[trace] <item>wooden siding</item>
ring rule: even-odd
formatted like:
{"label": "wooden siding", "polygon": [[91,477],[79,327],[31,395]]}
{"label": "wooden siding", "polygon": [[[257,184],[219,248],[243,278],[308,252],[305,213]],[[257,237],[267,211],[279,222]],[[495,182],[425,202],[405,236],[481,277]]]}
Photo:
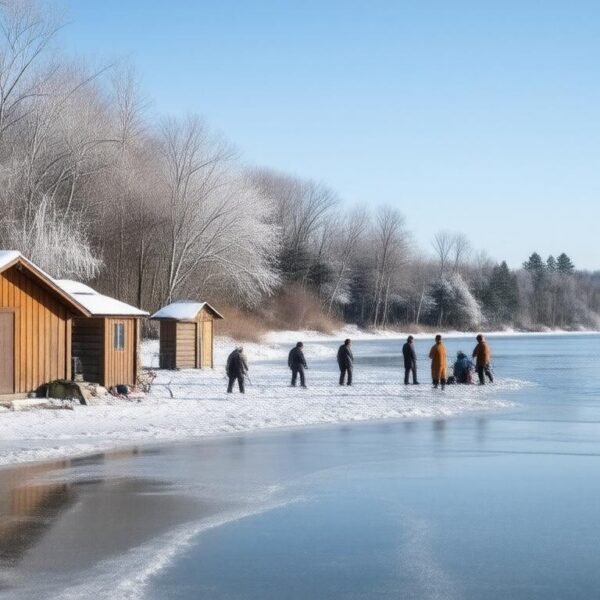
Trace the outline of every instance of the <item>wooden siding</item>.
{"label": "wooden siding", "polygon": [[[113,386],[118,384],[135,385],[136,381],[136,363],[138,347],[137,319],[115,317],[113,318],[104,318],[104,337],[105,341],[104,354],[104,377],[101,383],[105,386]],[[115,349],[114,344],[114,328],[116,324],[124,324],[124,349]]]}
{"label": "wooden siding", "polygon": [[214,314],[204,307],[198,314],[195,321],[160,320],[160,368],[169,369],[198,368],[214,368]]}
{"label": "wooden siding", "polygon": [[15,388],[14,383],[14,363],[15,359],[14,342],[15,317],[13,309],[0,309],[0,394],[12,394]]}
{"label": "wooden siding", "polygon": [[202,351],[200,368],[213,368],[213,320],[205,320],[200,323],[201,335],[201,345]]}
{"label": "wooden siding", "polygon": [[34,280],[32,276],[14,266],[0,273],[0,308],[14,309],[15,318],[14,329],[14,393],[25,393],[35,390],[42,384],[55,379],[69,379],[71,374],[70,333],[71,313],[52,290]]}
{"label": "wooden siding", "polygon": [[72,344],[73,357],[79,359],[80,366],[84,380],[89,382],[102,383],[104,379],[104,320],[83,317],[74,319],[73,325]]}
{"label": "wooden siding", "polygon": [[195,368],[197,359],[197,335],[196,333],[197,327],[196,323],[182,322],[178,322],[176,329],[176,354],[177,358],[176,363],[177,368]]}

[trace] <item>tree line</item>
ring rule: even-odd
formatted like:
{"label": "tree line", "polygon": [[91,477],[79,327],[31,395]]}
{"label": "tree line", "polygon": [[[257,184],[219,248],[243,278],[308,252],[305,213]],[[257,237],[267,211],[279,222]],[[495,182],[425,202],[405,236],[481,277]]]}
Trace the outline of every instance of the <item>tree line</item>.
{"label": "tree line", "polygon": [[264,310],[278,297],[311,298],[326,316],[372,327],[403,325],[461,329],[504,326],[596,327],[600,325],[600,274],[577,271],[566,253],[544,260],[536,252],[516,271],[473,250],[464,234],[442,231],[433,236],[430,252],[417,252],[404,216],[397,208],[348,208],[327,185],[264,169],[243,167],[231,145],[212,131],[199,116],[152,118],[134,71],[119,64],[93,68],[66,56],[58,43],[62,22],[49,6],[20,0],[0,5],[0,247],[20,250],[53,276],[86,280],[101,291],[150,310],[180,298],[201,298],[251,310]]}

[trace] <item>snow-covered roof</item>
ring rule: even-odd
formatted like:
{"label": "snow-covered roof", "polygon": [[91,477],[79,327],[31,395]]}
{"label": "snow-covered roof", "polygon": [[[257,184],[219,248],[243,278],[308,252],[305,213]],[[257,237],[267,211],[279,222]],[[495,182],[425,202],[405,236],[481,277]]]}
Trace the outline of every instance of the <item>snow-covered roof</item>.
{"label": "snow-covered roof", "polygon": [[0,270],[6,266],[18,259],[22,256],[20,252],[16,251],[2,250],[0,253]]}
{"label": "snow-covered roof", "polygon": [[0,272],[17,261],[35,274],[74,308],[87,316],[134,316],[139,317],[148,315],[148,313],[116,299],[101,294],[92,288],[80,282],[69,280],[57,280],[53,278],[26,258],[19,251],[5,250],[0,250]]}
{"label": "snow-covered roof", "polygon": [[210,305],[206,302],[182,301],[178,301],[170,304],[162,308],[150,317],[152,319],[165,319],[183,321],[191,321],[196,319],[199,312],[206,307],[218,318],[223,318],[223,316]]}
{"label": "snow-covered roof", "polygon": [[83,283],[72,280],[68,280],[55,280],[58,285],[65,291],[70,294],[89,295],[98,295],[97,291]]}
{"label": "snow-covered roof", "polygon": [[80,304],[93,316],[147,316],[148,313],[133,306],[108,296],[102,295],[92,288],[79,282],[70,280],[55,280],[56,284]]}

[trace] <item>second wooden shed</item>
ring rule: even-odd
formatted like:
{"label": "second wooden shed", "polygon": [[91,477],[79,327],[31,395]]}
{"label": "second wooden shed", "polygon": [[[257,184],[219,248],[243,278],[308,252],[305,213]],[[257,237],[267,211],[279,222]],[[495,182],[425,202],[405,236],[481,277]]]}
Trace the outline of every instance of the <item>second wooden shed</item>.
{"label": "second wooden shed", "polygon": [[160,368],[169,369],[202,368],[214,368],[214,320],[223,319],[222,315],[206,302],[180,301],[168,305],[162,308],[149,318],[160,321]]}
{"label": "second wooden shed", "polygon": [[147,312],[113,298],[101,294],[92,288],[79,282],[68,280],[56,280],[57,285],[85,308],[88,314],[86,317],[74,317],[72,328],[72,354],[75,361],[75,369],[85,381],[96,382],[106,387],[122,384],[134,386],[137,380],[139,353],[140,319],[147,316]]}

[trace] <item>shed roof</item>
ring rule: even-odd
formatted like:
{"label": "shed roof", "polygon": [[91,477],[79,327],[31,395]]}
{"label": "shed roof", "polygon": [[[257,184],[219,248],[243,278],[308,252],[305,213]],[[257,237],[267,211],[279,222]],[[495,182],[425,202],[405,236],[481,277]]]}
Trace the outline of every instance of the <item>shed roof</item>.
{"label": "shed roof", "polygon": [[92,288],[80,282],[69,280],[56,280],[56,283],[66,292],[84,306],[91,316],[132,316],[139,317],[148,315],[147,312],[128,304],[108,296],[102,295]]}
{"label": "shed roof", "polygon": [[225,318],[219,312],[206,302],[184,301],[179,301],[170,304],[162,308],[151,316],[150,319],[163,320],[190,321],[195,320],[202,309],[207,308],[216,318],[221,319]]}
{"label": "shed roof", "polygon": [[21,252],[9,250],[0,250],[0,272],[18,264],[27,270],[44,283],[78,314],[89,316],[132,316],[139,317],[148,315],[148,313],[116,299],[101,294],[92,288],[82,283],[70,280],[56,280],[23,256]]}
{"label": "shed roof", "polygon": [[79,302],[75,297],[61,288],[53,278],[22,255],[19,251],[7,250],[0,250],[0,273],[16,265],[30,273],[39,281],[47,287],[75,312],[87,316],[91,315],[84,305]]}

